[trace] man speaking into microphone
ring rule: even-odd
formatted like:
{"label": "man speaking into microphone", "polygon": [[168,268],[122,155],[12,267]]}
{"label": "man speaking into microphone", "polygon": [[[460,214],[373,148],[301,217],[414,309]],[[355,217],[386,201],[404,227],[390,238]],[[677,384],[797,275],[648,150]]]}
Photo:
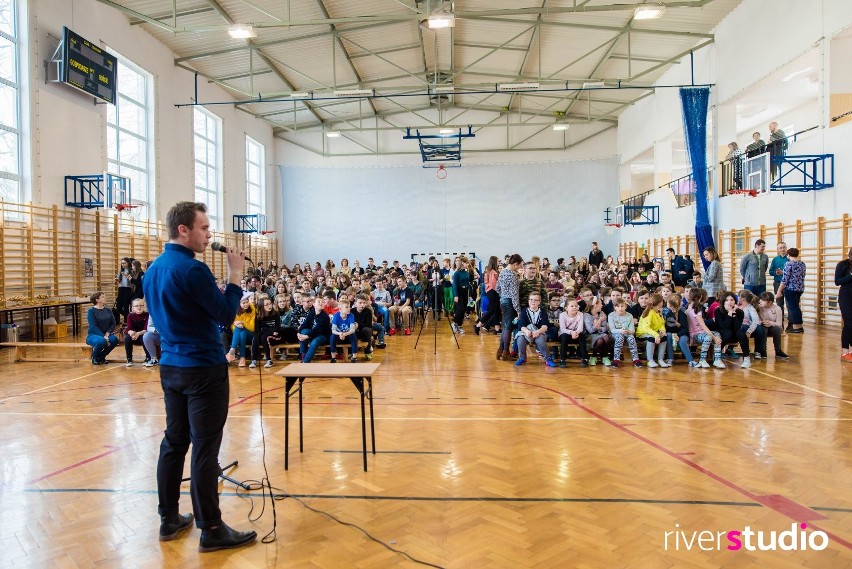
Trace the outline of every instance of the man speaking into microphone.
{"label": "man speaking into microphone", "polygon": [[229,393],[228,367],[219,338],[218,326],[233,323],[242,293],[239,283],[244,269],[244,252],[231,249],[226,250],[229,271],[227,287],[222,295],[208,266],[194,258],[196,253],[204,253],[211,237],[209,221],[204,203],[179,202],[166,214],[169,239],[163,252],[150,267],[142,284],[151,318],[156,324],[161,337],[160,375],[166,410],[166,429],[161,443],[157,472],[161,541],[170,541],[192,526],[193,514],[179,514],[180,487],[186,453],[192,442],[190,493],[196,526],[201,529],[199,552],[239,547],[256,541],[256,531],[241,532],[231,529],[222,521],[219,507],[218,478],[220,473],[218,457],[228,411]]}

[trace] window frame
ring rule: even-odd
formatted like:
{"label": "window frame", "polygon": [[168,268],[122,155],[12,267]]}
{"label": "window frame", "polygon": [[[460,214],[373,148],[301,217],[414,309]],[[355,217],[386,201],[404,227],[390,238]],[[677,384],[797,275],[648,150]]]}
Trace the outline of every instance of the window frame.
{"label": "window frame", "polygon": [[[265,215],[266,211],[265,178],[265,146],[261,143],[250,136],[246,134],[246,213],[250,215],[255,214]],[[255,162],[250,159],[250,150],[253,145],[258,149],[259,161]],[[257,188],[259,199],[257,203],[251,200],[251,192],[253,187]],[[258,180],[256,183],[251,181],[252,177],[252,168],[256,168],[258,175]]]}
{"label": "window frame", "polygon": [[[144,90],[142,101],[134,98],[122,91],[122,81],[118,81],[116,93],[116,102],[112,110],[108,109],[106,115],[106,166],[108,172],[128,177],[129,171],[143,174],[147,181],[144,196],[140,198],[140,191],[138,187],[131,186],[131,201],[144,206],[143,213],[137,215],[142,219],[156,219],[155,209],[156,204],[155,115],[156,117],[155,88],[153,75],[132,61],[111,50],[117,58],[117,76],[120,76],[122,66],[141,77]],[[140,142],[140,148],[144,148],[144,168],[121,159],[121,135],[129,136]],[[143,115],[141,123],[144,127],[144,134],[139,134],[121,122],[121,114],[122,104],[136,106]],[[116,155],[113,159],[109,146],[111,130],[115,132]],[[110,122],[110,115],[114,116],[115,122]]]}
{"label": "window frame", "polygon": [[[222,119],[217,115],[200,106],[194,106],[193,111],[192,131],[193,139],[193,171],[195,199],[203,203],[207,206],[211,229],[218,231],[224,231],[223,206],[223,176]],[[210,164],[206,159],[200,159],[196,151],[199,138],[206,145],[213,145],[214,164]],[[199,166],[206,168],[208,184],[204,187],[200,187],[197,172]],[[204,118],[205,126],[203,135],[198,132],[196,121],[200,116]],[[215,187],[210,187],[209,180],[209,172],[211,168],[215,173]],[[211,119],[214,127],[213,138],[209,138],[208,123]],[[207,199],[199,199],[199,192],[204,193]],[[210,196],[214,198],[215,207],[211,207]]]}

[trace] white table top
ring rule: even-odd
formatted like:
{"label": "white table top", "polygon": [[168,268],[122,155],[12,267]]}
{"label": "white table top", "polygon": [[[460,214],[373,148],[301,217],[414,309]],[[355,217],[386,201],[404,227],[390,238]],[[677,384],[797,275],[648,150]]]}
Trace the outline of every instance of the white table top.
{"label": "white table top", "polygon": [[275,375],[287,377],[372,377],[380,365],[379,363],[292,363],[275,373]]}

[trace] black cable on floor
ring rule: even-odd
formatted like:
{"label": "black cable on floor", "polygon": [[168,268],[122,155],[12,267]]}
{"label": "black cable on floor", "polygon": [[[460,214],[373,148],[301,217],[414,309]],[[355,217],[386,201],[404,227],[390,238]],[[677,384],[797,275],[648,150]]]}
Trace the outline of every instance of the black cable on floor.
{"label": "black cable on floor", "polygon": [[[394,548],[389,544],[373,536],[366,530],[356,524],[342,520],[330,513],[313,507],[309,505],[301,499],[288,494],[286,490],[271,485],[266,462],[266,442],[263,421],[263,389],[262,368],[258,366],[260,402],[259,416],[262,439],[262,462],[264,477],[260,480],[243,480],[242,484],[249,486],[247,491],[238,486],[236,492],[240,498],[248,499],[250,503],[250,510],[247,517],[251,523],[260,519],[265,512],[267,496],[271,499],[270,504],[273,517],[273,527],[260,541],[265,544],[277,542],[277,515],[275,502],[289,498],[293,499],[310,511],[326,516],[341,525],[351,527],[359,531],[369,539],[391,551],[406,558],[414,563],[438,569],[445,569],[441,566],[433,564],[416,558],[404,551]],[[262,490],[260,512],[254,517],[255,503],[254,496],[249,492]],[[275,494],[275,489],[281,493]]]}

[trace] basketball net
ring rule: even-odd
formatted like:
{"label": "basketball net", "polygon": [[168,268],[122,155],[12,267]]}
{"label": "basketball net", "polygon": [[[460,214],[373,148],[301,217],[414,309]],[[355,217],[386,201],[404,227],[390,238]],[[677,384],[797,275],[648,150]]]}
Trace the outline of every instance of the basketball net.
{"label": "basketball net", "polygon": [[726,195],[731,197],[735,205],[738,209],[746,209],[747,204],[749,199],[756,197],[758,192],[752,189],[732,189],[728,191]]}
{"label": "basketball net", "polygon": [[608,224],[604,224],[604,228],[605,230],[608,235],[613,235],[617,229],[620,229],[621,225],[612,223]]}

